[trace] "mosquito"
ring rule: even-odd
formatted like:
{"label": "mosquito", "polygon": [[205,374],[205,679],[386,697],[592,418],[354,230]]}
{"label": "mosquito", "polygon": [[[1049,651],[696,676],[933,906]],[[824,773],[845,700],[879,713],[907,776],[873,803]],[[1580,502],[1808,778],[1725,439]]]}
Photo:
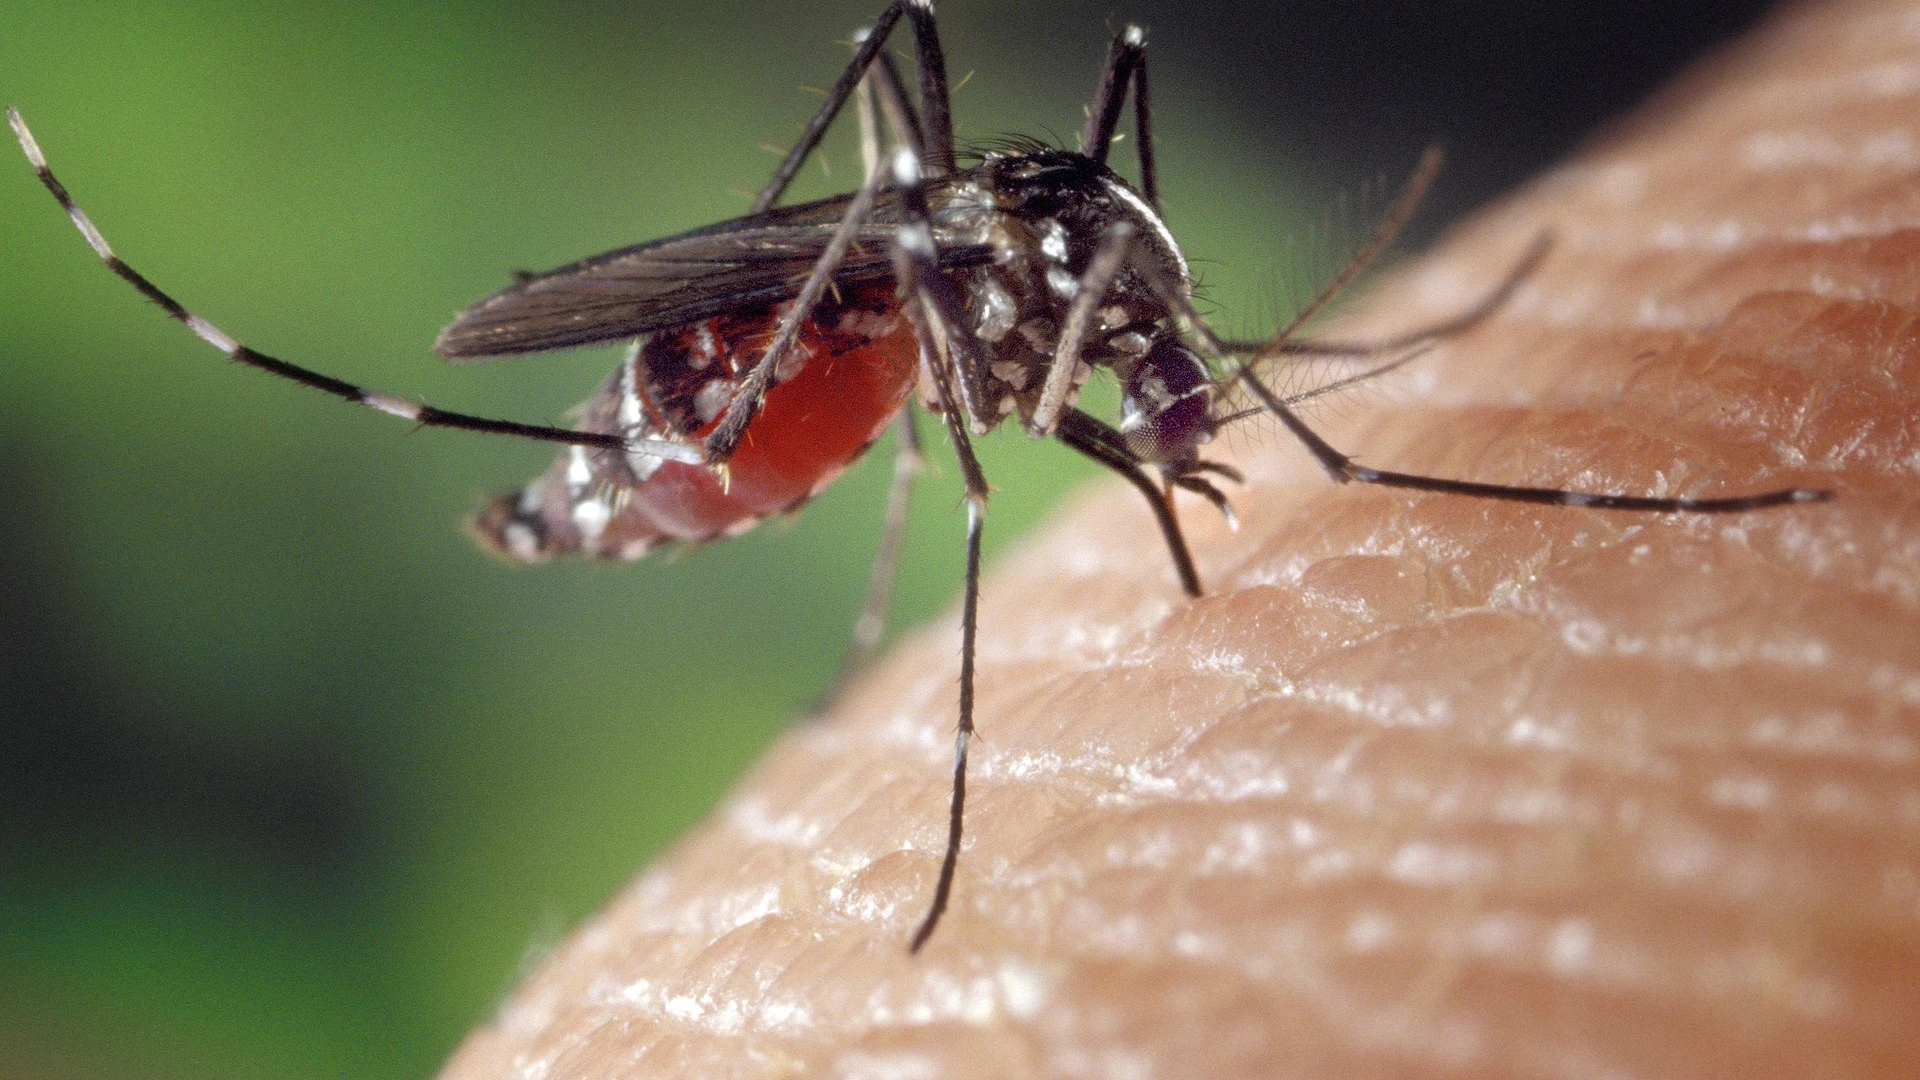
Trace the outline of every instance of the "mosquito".
{"label": "mosquito", "polygon": [[[229,358],[415,424],[546,441],[565,447],[550,470],[520,490],[488,502],[472,523],[486,545],[521,563],[570,554],[631,561],[666,542],[699,543],[740,534],[769,516],[794,511],[831,483],[891,426],[897,430],[898,455],[876,567],[854,636],[853,666],[870,654],[884,624],[907,503],[920,454],[915,405],[943,423],[965,488],[965,556],[957,717],[947,834],[935,890],[908,946],[916,954],[932,936],[951,900],[961,850],[974,701],[981,543],[990,489],[971,443],[1015,415],[1032,436],[1052,438],[1123,477],[1146,499],[1184,592],[1197,598],[1202,586],[1175,512],[1174,491],[1196,493],[1231,519],[1231,505],[1215,481],[1238,482],[1236,470],[1200,455],[1221,428],[1258,411],[1276,418],[1335,480],[1530,503],[1657,513],[1728,513],[1829,499],[1828,490],[1791,488],[1724,498],[1670,498],[1502,485],[1365,468],[1318,436],[1295,411],[1304,400],[1392,370],[1496,311],[1548,251],[1538,239],[1481,301],[1451,318],[1387,339],[1345,342],[1304,339],[1299,331],[1389,246],[1430,184],[1440,159],[1430,151],[1371,237],[1308,305],[1267,340],[1222,339],[1194,310],[1192,272],[1160,209],[1144,31],[1129,24],[1113,36],[1076,149],[1005,139],[963,166],[955,144],[946,67],[930,0],[893,0],[856,42],[852,59],[744,217],[524,276],[465,310],[439,337],[434,351],[451,360],[514,356],[606,342],[630,342],[626,356],[568,429],[452,412],[365,388],[254,350],[187,309],[122,260],[54,175],[17,109],[7,117],[34,170],[110,270]],[[859,115],[866,180],[855,193],[783,207],[788,186],[850,99]],[[1366,360],[1375,366],[1291,397],[1274,392],[1259,373],[1293,357]],[[1111,423],[1078,408],[1080,386],[1097,372],[1118,380],[1121,414]],[[1106,163],[1130,100],[1139,174],[1129,182]],[[910,91],[885,43],[904,19],[911,31],[917,92]]]}

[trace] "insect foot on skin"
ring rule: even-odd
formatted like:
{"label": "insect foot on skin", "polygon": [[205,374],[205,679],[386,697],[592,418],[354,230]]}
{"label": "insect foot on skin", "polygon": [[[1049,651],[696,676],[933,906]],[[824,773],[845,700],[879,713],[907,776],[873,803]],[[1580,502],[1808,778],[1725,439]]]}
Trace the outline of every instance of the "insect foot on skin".
{"label": "insect foot on skin", "polygon": [[[229,358],[415,424],[554,442],[565,447],[551,470],[522,489],[490,501],[472,523],[482,541],[514,560],[533,564],[561,554],[635,560],[665,542],[699,543],[739,534],[772,514],[794,511],[826,487],[891,425],[899,425],[902,457],[871,590],[854,641],[856,663],[878,639],[918,447],[913,410],[925,407],[944,424],[966,488],[965,565],[957,721],[948,827],[938,878],[908,948],[917,952],[932,936],[952,896],[963,834],[968,753],[972,735],[981,542],[990,488],[970,442],[1011,418],[1120,474],[1144,496],[1186,594],[1203,590],[1171,498],[1180,488],[1232,515],[1217,480],[1237,481],[1235,470],[1200,456],[1219,429],[1255,413],[1275,416],[1336,480],[1535,503],[1646,512],[1736,512],[1828,498],[1828,492],[1796,488],[1723,498],[1668,498],[1507,486],[1363,468],[1319,437],[1293,410],[1307,398],[1395,368],[1495,311],[1548,251],[1543,236],[1478,303],[1453,318],[1378,342],[1302,339],[1300,329],[1387,247],[1417,205],[1440,162],[1430,151],[1377,231],[1315,300],[1270,339],[1239,342],[1218,337],[1193,310],[1190,267],[1160,211],[1143,30],[1128,25],[1113,38],[1076,148],[1007,139],[965,164],[956,152],[945,67],[931,3],[895,0],[857,42],[854,56],[746,216],[527,276],[464,311],[434,345],[448,359],[511,356],[606,342],[631,342],[627,355],[569,429],[455,413],[355,385],[252,349],[185,308],[122,260],[58,181],[17,110],[8,119],[34,169],[109,269]],[[779,204],[788,184],[849,100],[857,104],[868,174],[857,192],[802,205]],[[1265,381],[1274,367],[1305,355],[1358,361],[1360,369],[1315,390],[1282,397]],[[1121,386],[1121,414],[1110,423],[1077,408],[1080,385],[1101,372]],[[1141,170],[1129,181],[1108,167],[1107,154],[1131,101]],[[910,93],[884,46],[903,20],[911,36],[919,90]]]}

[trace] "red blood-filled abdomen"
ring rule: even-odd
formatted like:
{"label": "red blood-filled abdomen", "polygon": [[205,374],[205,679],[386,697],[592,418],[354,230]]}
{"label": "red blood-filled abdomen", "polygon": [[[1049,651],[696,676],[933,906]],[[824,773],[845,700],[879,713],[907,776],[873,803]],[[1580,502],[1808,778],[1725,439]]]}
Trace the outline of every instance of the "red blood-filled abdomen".
{"label": "red blood-filled abdomen", "polygon": [[[494,501],[475,522],[481,537],[511,557],[531,562],[569,551],[633,559],[661,540],[700,541],[744,531],[769,514],[794,509],[826,486],[870,445],[899,411],[915,379],[918,343],[888,284],[848,290],[815,308],[730,462],[728,484],[711,468],[581,448],[568,448],[550,471],[522,492]],[[716,317],[649,336],[583,409],[580,428],[641,438],[697,441],[711,431],[744,376],[763,355],[783,309],[773,308]]]}

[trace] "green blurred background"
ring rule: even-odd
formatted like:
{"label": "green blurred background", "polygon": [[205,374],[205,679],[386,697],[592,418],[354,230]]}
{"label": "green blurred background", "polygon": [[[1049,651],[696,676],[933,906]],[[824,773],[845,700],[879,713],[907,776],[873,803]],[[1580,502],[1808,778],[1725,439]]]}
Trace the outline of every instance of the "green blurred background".
{"label": "green blurred background", "polygon": [[[0,1014],[0,1077],[425,1077],[514,981],[516,971],[698,818],[832,672],[864,585],[888,467],[876,454],[799,517],[685,558],[512,570],[478,553],[457,526],[483,494],[514,487],[546,466],[549,448],[406,426],[229,364],[104,272],[9,147],[0,149]],[[256,347],[368,385],[487,415],[554,421],[601,380],[616,354],[604,349],[455,370],[426,350],[450,315],[509,275],[738,214],[804,120],[878,1],[690,6],[632,3],[263,5],[15,0],[0,23],[0,99],[20,105],[60,174],[125,257],[194,309]],[[1075,134],[1114,17],[1149,24],[1168,213],[1233,331],[1255,332],[1306,285],[1287,276],[1288,238],[1324,222],[1328,193],[1403,171],[1429,139],[1447,140],[1456,162],[1437,200],[1443,218],[1526,174],[1700,47],[1753,17],[1751,2],[1673,14],[1654,4],[1128,5],[954,1],[942,9],[961,136]],[[988,548],[1008,544],[1092,469],[1009,429],[982,447],[997,494]],[[951,467],[918,495],[898,616],[909,625],[937,613],[958,587],[960,519]],[[846,188],[858,163],[844,131],[795,195]]]}

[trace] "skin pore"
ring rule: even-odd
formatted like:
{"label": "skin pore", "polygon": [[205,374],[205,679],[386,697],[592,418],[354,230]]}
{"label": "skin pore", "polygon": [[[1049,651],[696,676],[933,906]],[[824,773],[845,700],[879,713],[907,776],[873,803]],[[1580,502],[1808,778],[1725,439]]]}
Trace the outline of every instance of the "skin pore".
{"label": "skin pore", "polygon": [[1495,318],[1314,422],[1334,445],[1378,468],[1587,490],[1718,496],[1798,484],[1836,489],[1834,502],[1724,517],[1606,513],[1333,485],[1270,423],[1218,443],[1248,475],[1235,534],[1197,499],[1181,503],[1208,596],[1184,599],[1137,493],[1106,483],[990,572],[983,587],[975,755],[965,856],[946,924],[918,958],[904,947],[934,881],[944,830],[957,642],[953,617],[910,637],[822,719],[783,740],[718,813],[559,948],[452,1060],[444,1077],[661,1075],[1034,1076],[1897,1076],[1920,1046],[1920,462],[1920,169],[1894,149],[1920,138],[1920,86],[1893,76],[1920,63],[1909,7],[1860,1],[1786,13],[1675,88],[1634,122],[1469,225],[1364,298],[1339,335],[1387,334],[1470,304],[1543,226],[1558,233],[1555,253]]}

